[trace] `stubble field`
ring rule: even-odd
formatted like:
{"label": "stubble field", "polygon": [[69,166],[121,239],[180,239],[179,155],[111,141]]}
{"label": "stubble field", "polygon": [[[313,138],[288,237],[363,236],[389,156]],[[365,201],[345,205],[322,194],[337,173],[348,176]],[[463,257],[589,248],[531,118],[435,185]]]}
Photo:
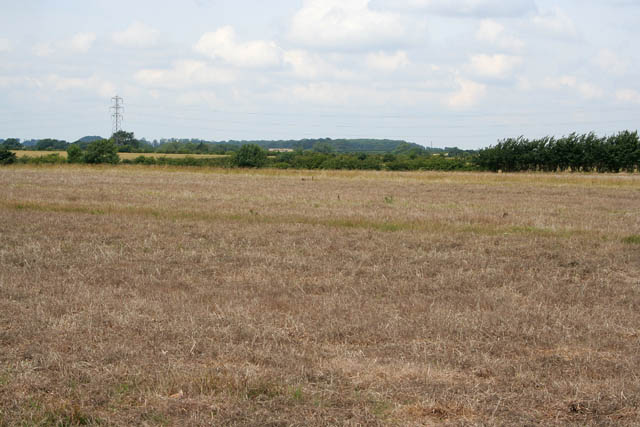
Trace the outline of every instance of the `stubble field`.
{"label": "stubble field", "polygon": [[638,425],[640,419],[640,175],[601,175],[260,171],[119,167],[66,166],[50,167],[0,167],[0,425],[9,425],[524,425]]}

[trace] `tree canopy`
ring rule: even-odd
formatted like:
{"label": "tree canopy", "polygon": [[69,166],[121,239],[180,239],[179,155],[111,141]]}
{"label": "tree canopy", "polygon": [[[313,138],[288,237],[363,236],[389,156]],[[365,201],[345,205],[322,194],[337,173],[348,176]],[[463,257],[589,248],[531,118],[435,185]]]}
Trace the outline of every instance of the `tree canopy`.
{"label": "tree canopy", "polygon": [[119,163],[120,159],[117,153],[117,147],[111,140],[100,140],[92,142],[88,145],[87,150],[84,156],[86,163],[96,164],[103,163],[115,164]]}
{"label": "tree canopy", "polygon": [[233,157],[233,162],[236,166],[241,167],[261,167],[266,163],[267,157],[266,151],[259,146],[255,144],[249,144],[247,145],[243,145]]}
{"label": "tree canopy", "polygon": [[0,165],[6,165],[14,163],[17,159],[16,154],[10,151],[6,147],[2,146],[0,146]]}

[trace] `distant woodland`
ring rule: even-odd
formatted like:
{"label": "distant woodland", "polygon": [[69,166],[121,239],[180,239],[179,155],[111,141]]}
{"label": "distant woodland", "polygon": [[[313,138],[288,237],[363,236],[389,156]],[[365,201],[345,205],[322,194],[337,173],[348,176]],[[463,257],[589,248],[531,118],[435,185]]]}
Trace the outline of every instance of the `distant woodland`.
{"label": "distant woodland", "polygon": [[[208,141],[192,139],[137,140],[133,132],[119,131],[106,140],[98,136],[88,136],[73,142],[51,139],[23,141],[13,138],[0,140],[0,163],[121,163],[227,167],[264,167],[310,169],[426,170],[477,170],[515,172],[520,171],[563,171],[632,172],[640,169],[640,143],[637,131],[624,131],[608,136],[599,136],[593,133],[583,134],[574,133],[559,138],[551,137],[528,139],[524,137],[501,139],[496,145],[478,150],[463,150],[456,147],[430,148],[400,140],[374,139],[332,139],[328,138],[274,141],[267,140],[247,141]],[[25,156],[17,157],[11,152],[24,149],[46,151],[67,150],[67,159],[55,154],[33,157]],[[137,158],[121,160],[117,153],[140,153]],[[150,154],[185,154],[179,158],[144,156]],[[224,155],[217,158],[188,156],[199,154],[213,154]]]}

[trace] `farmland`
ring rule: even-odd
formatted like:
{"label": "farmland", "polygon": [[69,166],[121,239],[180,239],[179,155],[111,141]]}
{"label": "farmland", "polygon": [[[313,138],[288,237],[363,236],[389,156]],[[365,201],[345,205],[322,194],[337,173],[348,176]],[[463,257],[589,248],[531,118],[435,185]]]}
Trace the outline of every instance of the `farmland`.
{"label": "farmland", "polygon": [[480,173],[257,170],[128,166],[18,166],[0,169],[0,424],[203,425],[638,425],[640,419],[640,174],[500,174]]}

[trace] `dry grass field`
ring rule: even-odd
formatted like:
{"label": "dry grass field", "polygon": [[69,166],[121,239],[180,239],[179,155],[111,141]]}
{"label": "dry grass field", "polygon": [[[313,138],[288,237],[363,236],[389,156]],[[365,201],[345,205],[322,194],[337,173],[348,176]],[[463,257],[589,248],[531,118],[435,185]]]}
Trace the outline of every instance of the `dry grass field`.
{"label": "dry grass field", "polygon": [[140,167],[12,166],[0,168],[0,425],[395,425],[640,425],[640,175],[605,175],[259,171]]}
{"label": "dry grass field", "polygon": [[[227,157],[227,155],[205,154],[184,154],[162,153],[118,153],[121,159],[134,159],[139,156],[152,157],[159,158],[157,157],[179,158],[183,158],[188,156],[198,158],[210,158]],[[57,154],[63,158],[67,157],[67,151],[49,151],[27,150],[11,150],[19,157],[23,157],[27,156],[32,157],[39,157],[53,154]]]}

